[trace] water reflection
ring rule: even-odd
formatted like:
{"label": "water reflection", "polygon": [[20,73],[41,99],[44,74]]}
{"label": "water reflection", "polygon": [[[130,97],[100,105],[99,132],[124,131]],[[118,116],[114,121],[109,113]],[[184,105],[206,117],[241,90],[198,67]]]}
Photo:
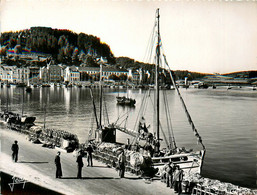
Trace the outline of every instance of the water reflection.
{"label": "water reflection", "polygon": [[[231,182],[239,185],[251,187],[255,186],[256,170],[256,126],[257,122],[256,113],[257,101],[256,103],[257,92],[250,90],[229,90],[223,89],[207,90],[189,89],[187,90],[181,89],[182,95],[198,131],[201,135],[207,150],[203,171],[204,176]],[[33,88],[31,94],[25,93],[24,104],[24,113],[37,117],[36,123],[42,125],[44,117],[44,105],[47,104],[47,112],[46,127],[51,128],[62,129],[77,134],[81,143],[87,140],[89,131],[95,128],[96,124],[94,116],[92,102],[88,88],[64,88],[52,87],[50,88]],[[104,103],[105,115],[107,112],[110,123],[116,122],[125,125],[129,128],[134,129],[137,127],[136,121],[138,120],[139,114],[142,110],[141,106],[147,91],[139,89],[114,89],[104,88]],[[168,98],[172,120],[172,128],[174,132],[178,147],[184,146],[196,149],[201,146],[197,145],[187,118],[181,105],[180,100],[175,91],[166,91]],[[7,106],[7,97],[9,97],[8,107],[15,112],[21,113],[22,102],[21,88],[12,87],[7,89],[5,88],[0,88],[1,94],[1,111],[5,110]],[[153,119],[155,111],[153,106],[154,94],[154,90],[151,90],[150,95],[152,101],[148,102],[145,113],[146,123],[150,125],[150,131],[155,130],[155,125]],[[132,97],[136,99],[136,103],[135,107],[118,106],[116,103],[116,97],[118,94]],[[93,89],[95,100],[97,113],[99,114],[99,89]],[[126,134],[118,133],[118,137],[126,142],[128,137]],[[161,105],[161,119],[164,119],[165,108]],[[167,123],[162,123],[163,129],[167,129]],[[164,102],[162,94],[159,99]],[[106,117],[103,121],[107,122]]]}

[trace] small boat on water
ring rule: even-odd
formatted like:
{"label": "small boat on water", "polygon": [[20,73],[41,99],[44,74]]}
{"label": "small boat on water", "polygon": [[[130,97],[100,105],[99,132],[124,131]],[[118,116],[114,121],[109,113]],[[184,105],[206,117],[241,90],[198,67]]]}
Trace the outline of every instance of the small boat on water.
{"label": "small boat on water", "polygon": [[33,92],[32,91],[32,88],[30,86],[26,86],[26,87],[25,91],[29,93]]}
{"label": "small boat on water", "polygon": [[27,85],[26,84],[22,82],[23,83],[18,83],[17,82],[16,87],[26,87]]}
{"label": "small boat on water", "polygon": [[[197,87],[198,85],[198,89],[207,89],[209,87],[208,84],[201,82],[199,83],[198,83]],[[213,87],[214,89],[214,86]],[[215,88],[216,88],[216,87],[215,86]]]}
{"label": "small boat on water", "polygon": [[43,87],[51,87],[51,85],[47,83],[44,83],[40,86]]}
{"label": "small boat on water", "polygon": [[124,96],[120,97],[122,96],[118,96],[117,98],[116,96],[117,104],[122,105],[134,106],[136,102],[136,100],[132,98],[129,98]]}

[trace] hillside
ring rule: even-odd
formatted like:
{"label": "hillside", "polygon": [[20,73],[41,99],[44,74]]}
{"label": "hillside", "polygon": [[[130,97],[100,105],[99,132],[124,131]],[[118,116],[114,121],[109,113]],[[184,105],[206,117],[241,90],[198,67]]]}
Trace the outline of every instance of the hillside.
{"label": "hillside", "polygon": [[113,54],[109,46],[105,43],[101,42],[100,38],[95,36],[82,33],[78,34],[71,31],[70,30],[54,29],[47,27],[32,27],[29,29],[13,32],[6,32],[2,33],[0,38],[1,50],[0,54],[3,59],[9,54],[29,54],[34,53],[44,55],[50,54],[53,60],[54,60],[58,63],[75,64],[80,64],[87,61],[89,56],[98,57],[98,58],[102,57],[107,59],[108,63],[114,63],[115,59]]}

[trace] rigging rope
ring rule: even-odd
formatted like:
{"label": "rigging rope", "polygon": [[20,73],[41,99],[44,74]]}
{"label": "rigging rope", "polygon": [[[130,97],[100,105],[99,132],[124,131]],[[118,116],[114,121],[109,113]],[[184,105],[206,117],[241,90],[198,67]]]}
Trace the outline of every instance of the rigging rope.
{"label": "rigging rope", "polygon": [[173,78],[171,70],[167,62],[166,57],[163,53],[163,55],[164,59],[166,64],[169,69],[169,73],[173,84],[179,96],[183,106],[188,119],[188,121],[191,126],[194,133],[198,140],[198,141],[202,146],[205,151],[205,147],[202,141],[202,139],[197,130],[188,111],[185,103],[175,82],[174,78]]}
{"label": "rigging rope", "polygon": [[166,90],[164,90],[163,93],[164,100],[165,104],[165,108],[167,120],[167,124],[169,137],[169,148],[172,149],[172,143],[174,144],[174,148],[177,148],[176,145],[174,134],[171,121],[170,112],[168,105]]}
{"label": "rigging rope", "polygon": [[[145,92],[143,97],[141,106],[139,111],[134,125],[134,129],[138,131],[138,127],[139,121],[141,116],[143,116],[146,110],[148,100],[147,102],[146,99],[149,95],[150,98],[150,90],[148,90],[148,93]],[[138,132],[138,135],[135,137],[134,138],[131,143],[132,144],[133,144],[138,140],[139,134]]]}
{"label": "rigging rope", "polygon": [[109,120],[109,116],[108,115],[106,103],[105,98],[103,98],[104,102],[105,114],[108,126],[110,124]]}

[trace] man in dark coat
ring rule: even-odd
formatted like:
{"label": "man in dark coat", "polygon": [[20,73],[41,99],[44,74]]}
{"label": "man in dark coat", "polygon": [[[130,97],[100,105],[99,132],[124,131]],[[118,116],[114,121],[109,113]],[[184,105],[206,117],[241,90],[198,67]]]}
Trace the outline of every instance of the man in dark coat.
{"label": "man in dark coat", "polygon": [[79,155],[80,156],[78,156],[76,161],[78,165],[78,169],[77,178],[81,179],[82,177],[82,173],[81,175],[82,171],[82,168],[84,164],[83,165],[82,153],[80,150]]}
{"label": "man in dark coat", "polygon": [[86,149],[87,153],[87,159],[88,165],[86,166],[91,166],[92,167],[93,166],[92,157],[93,148],[92,147],[90,143]]}
{"label": "man in dark coat", "polygon": [[125,167],[126,157],[124,151],[125,150],[122,150],[120,155],[118,157],[119,173],[120,178],[124,178],[125,171]]}
{"label": "man in dark coat", "polygon": [[62,171],[60,159],[60,153],[58,150],[56,157],[55,157],[56,171],[56,178],[61,178],[62,176]]}
{"label": "man in dark coat", "polygon": [[19,147],[17,143],[19,142],[16,140],[15,139],[14,144],[13,143],[11,148],[13,153],[12,154],[12,160],[15,162],[19,161],[18,160],[18,155]]}

